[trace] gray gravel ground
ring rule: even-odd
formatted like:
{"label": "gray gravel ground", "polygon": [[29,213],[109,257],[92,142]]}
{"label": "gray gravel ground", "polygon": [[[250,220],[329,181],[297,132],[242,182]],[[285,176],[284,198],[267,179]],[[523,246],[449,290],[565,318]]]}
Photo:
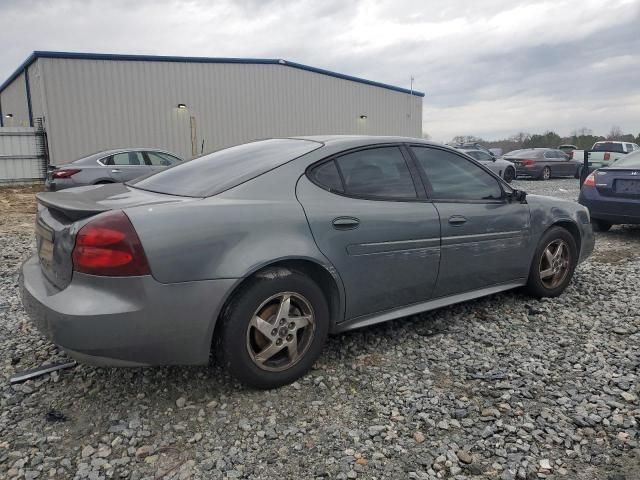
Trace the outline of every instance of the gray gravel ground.
{"label": "gray gravel ground", "polygon": [[[506,293],[331,338],[315,370],[295,384],[270,392],[248,391],[232,381],[217,367],[187,368],[105,369],[82,366],[11,387],[7,380],[14,372],[64,358],[64,354],[32,329],[20,304],[17,285],[19,264],[32,250],[32,213],[15,214],[0,230],[0,478],[55,479],[88,478],[170,479],[249,478],[380,478],[530,479],[547,478],[631,480],[640,478],[639,438],[640,354],[640,227],[619,227],[598,236],[595,255],[578,269],[572,285],[559,299],[536,301],[518,292]],[[566,179],[546,182],[516,181],[518,189],[576,199],[578,181]]]}

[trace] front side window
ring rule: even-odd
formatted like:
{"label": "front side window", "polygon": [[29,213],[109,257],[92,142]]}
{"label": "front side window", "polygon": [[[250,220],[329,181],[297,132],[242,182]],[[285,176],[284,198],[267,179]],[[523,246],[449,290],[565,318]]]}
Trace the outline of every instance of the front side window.
{"label": "front side window", "polygon": [[502,190],[497,180],[483,169],[464,158],[451,152],[433,148],[415,146],[411,148],[431,185],[432,193],[432,198],[446,200],[497,200],[502,198]]}
{"label": "front side window", "polygon": [[345,193],[349,195],[380,198],[401,199],[415,199],[417,195],[412,178],[402,153],[398,147],[381,147],[368,149],[346,154],[336,159],[336,164],[340,171],[344,184]]}

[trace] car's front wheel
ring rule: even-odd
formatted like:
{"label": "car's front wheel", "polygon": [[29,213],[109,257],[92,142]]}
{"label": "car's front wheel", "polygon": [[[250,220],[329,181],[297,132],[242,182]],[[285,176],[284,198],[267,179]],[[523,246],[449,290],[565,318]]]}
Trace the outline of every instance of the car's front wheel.
{"label": "car's front wheel", "polygon": [[320,354],[328,334],[329,326],[329,309],[323,293],[316,283],[303,273],[283,268],[264,271],[250,279],[232,299],[223,314],[221,327],[217,340],[217,353],[223,364],[233,376],[248,386],[263,389],[275,388],[293,382],[308,371]]}
{"label": "car's front wheel", "polygon": [[564,291],[571,280],[578,260],[578,251],[574,237],[565,229],[561,227],[552,227],[542,236],[536,249],[530,269],[528,281],[526,287],[530,294],[537,297],[557,297]]}
{"label": "car's front wheel", "polygon": [[511,183],[515,178],[516,174],[514,169],[510,167],[508,167],[505,171],[503,175],[504,180],[508,183]]}

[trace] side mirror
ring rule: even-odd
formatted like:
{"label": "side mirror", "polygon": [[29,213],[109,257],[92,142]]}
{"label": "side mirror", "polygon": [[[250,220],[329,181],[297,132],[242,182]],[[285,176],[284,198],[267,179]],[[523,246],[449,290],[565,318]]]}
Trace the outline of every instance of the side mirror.
{"label": "side mirror", "polygon": [[525,191],[521,190],[513,190],[509,196],[510,200],[512,201],[516,201],[521,203],[525,203],[526,201],[527,194]]}

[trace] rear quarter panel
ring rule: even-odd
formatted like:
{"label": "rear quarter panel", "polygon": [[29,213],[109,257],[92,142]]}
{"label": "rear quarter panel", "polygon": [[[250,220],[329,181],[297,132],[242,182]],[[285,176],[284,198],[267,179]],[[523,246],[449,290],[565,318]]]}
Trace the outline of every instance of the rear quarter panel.
{"label": "rear quarter panel", "polygon": [[295,184],[305,169],[292,162],[241,185],[213,197],[180,204],[159,205],[149,207],[143,206],[125,210],[139,235],[150,263],[153,276],[159,281],[165,283],[227,278],[241,278],[274,261],[288,259],[308,259],[332,269],[328,261],[317,248],[311,235],[303,209],[295,197]]}

